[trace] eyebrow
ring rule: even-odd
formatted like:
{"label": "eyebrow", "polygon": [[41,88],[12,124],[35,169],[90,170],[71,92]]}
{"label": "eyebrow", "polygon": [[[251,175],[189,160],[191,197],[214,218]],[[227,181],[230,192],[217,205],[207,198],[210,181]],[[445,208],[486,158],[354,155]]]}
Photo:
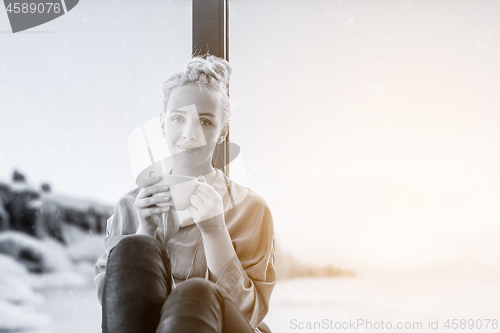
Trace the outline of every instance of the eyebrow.
{"label": "eyebrow", "polygon": [[[214,114],[210,113],[201,113],[198,115],[203,116],[208,116],[216,118],[216,116]],[[168,113],[172,113],[174,112],[179,113],[186,114],[186,111],[178,110],[172,110]]]}

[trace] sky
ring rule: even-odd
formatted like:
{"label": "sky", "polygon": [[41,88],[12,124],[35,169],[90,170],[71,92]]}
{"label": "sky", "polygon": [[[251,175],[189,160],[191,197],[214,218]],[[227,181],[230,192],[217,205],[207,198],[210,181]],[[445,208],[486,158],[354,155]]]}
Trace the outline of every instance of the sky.
{"label": "sky", "polygon": [[[500,9],[500,1],[242,1],[230,1],[230,60],[233,70],[230,92],[232,110],[230,140],[241,147],[240,155],[231,165],[231,178],[261,194],[271,207],[279,246],[305,261],[336,264],[352,270],[451,271],[461,274],[499,274],[500,248],[496,241],[500,235],[499,191],[500,99],[500,24],[496,16]],[[128,135],[142,123],[158,115],[162,106],[161,84],[172,74],[184,69],[191,56],[191,1],[82,1],[69,13],[40,27],[12,35],[5,10],[0,10],[0,145],[0,179],[8,180],[14,167],[26,173],[29,181],[36,185],[48,181],[57,192],[112,204],[135,186],[128,148]]]}

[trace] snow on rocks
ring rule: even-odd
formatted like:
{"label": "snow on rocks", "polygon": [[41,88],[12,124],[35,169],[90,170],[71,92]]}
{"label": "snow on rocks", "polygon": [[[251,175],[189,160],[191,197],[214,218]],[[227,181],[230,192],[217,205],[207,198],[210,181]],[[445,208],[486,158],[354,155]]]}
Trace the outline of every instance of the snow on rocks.
{"label": "snow on rocks", "polygon": [[7,301],[0,299],[0,331],[19,331],[31,329],[37,329],[44,328],[50,325],[50,319],[48,315],[36,313],[29,307],[21,305],[15,305]]}
{"label": "snow on rocks", "polygon": [[97,252],[93,247],[97,242],[97,237],[83,238],[73,246],[68,248],[49,238],[40,240],[24,233],[13,231],[5,231],[0,233],[0,331],[10,331],[33,330],[40,332],[50,326],[50,317],[43,313],[34,312],[35,305],[39,305],[45,301],[44,297],[36,291],[43,290],[82,287],[92,284],[93,261]]}
{"label": "snow on rocks", "polygon": [[44,298],[40,295],[35,293],[29,281],[29,275],[26,267],[16,261],[12,258],[6,255],[0,254],[0,270],[2,273],[0,277],[0,331],[16,331],[37,328],[43,328],[48,326],[50,322],[50,318],[46,315],[33,312],[32,306],[43,302]]}

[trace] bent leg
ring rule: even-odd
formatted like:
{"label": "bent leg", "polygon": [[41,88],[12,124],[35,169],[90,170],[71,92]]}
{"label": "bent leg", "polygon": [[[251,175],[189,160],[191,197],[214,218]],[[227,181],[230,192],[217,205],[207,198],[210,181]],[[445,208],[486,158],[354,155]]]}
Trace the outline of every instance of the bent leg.
{"label": "bent leg", "polygon": [[171,293],[163,306],[161,314],[161,320],[156,333],[180,332],[187,333],[227,333],[232,332],[247,333],[253,333],[254,331],[241,312],[235,303],[214,283],[201,278],[192,278],[182,283]]}
{"label": "bent leg", "polygon": [[222,333],[238,332],[247,333],[254,333],[253,329],[244,316],[241,311],[233,300],[228,296],[224,296],[224,308],[223,312],[224,316],[223,322]]}
{"label": "bent leg", "polygon": [[160,241],[154,238],[143,235],[132,235],[121,240],[110,252],[104,280],[102,302],[102,326],[103,332],[119,332],[123,333],[132,332],[155,332],[157,326],[160,319],[161,308],[171,290],[171,276],[169,259]]}

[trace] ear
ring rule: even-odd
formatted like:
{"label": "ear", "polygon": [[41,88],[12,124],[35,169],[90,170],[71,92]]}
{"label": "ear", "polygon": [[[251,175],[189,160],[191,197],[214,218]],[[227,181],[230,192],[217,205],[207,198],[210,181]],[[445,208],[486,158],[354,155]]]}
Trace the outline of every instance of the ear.
{"label": "ear", "polygon": [[160,114],[160,123],[161,127],[162,135],[165,136],[165,129],[164,125],[165,119],[165,114],[166,113],[162,112]]}

